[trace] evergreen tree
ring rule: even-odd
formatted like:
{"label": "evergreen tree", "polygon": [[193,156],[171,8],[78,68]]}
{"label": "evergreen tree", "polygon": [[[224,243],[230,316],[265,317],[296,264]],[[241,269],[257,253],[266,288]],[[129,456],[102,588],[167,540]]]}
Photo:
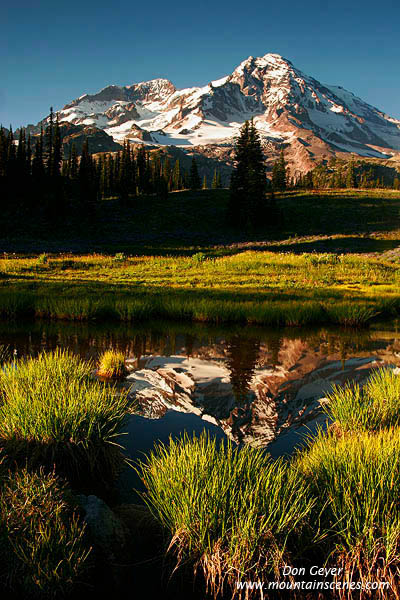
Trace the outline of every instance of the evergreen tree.
{"label": "evergreen tree", "polygon": [[180,167],[180,163],[179,159],[177,159],[174,166],[172,177],[172,185],[174,190],[178,190],[182,189],[182,179]]}
{"label": "evergreen tree", "polygon": [[208,189],[207,180],[206,174],[205,176],[204,174],[202,188],[204,190]]}
{"label": "evergreen tree", "polygon": [[218,182],[217,169],[214,169],[214,171],[212,183],[212,189],[217,189],[218,185]]}
{"label": "evergreen tree", "polygon": [[46,129],[46,156],[45,160],[46,162],[47,174],[51,176],[53,175],[53,168],[52,164],[53,158],[53,148],[54,118],[53,107],[50,107],[49,124]]}
{"label": "evergreen tree", "polygon": [[171,191],[172,188],[169,187],[169,183],[171,178],[171,168],[170,161],[168,155],[167,155],[164,161],[163,168],[163,176],[165,180],[166,181],[170,191]]}
{"label": "evergreen tree", "polygon": [[353,188],[357,187],[355,170],[353,161],[350,161],[349,165],[348,166],[346,178],[346,187],[349,188]]}
{"label": "evergreen tree", "polygon": [[240,225],[247,224],[255,226],[263,222],[266,216],[267,203],[265,195],[266,189],[266,180],[264,159],[260,140],[253,122],[246,121],[242,128],[235,147],[234,162],[235,166],[231,177],[230,194],[228,209],[228,217],[233,224]]}
{"label": "evergreen tree", "polygon": [[280,155],[278,160],[274,163],[272,171],[272,186],[275,191],[281,191],[285,190],[287,186],[287,182],[286,163],[283,149],[281,149]]}
{"label": "evergreen tree", "polygon": [[198,171],[195,157],[193,155],[192,159],[190,171],[190,180],[189,185],[191,190],[196,190],[200,189],[201,185],[201,182]]}
{"label": "evergreen tree", "polygon": [[212,183],[212,189],[219,189],[222,187],[221,182],[221,178],[220,173],[218,169],[215,169],[214,172]]}
{"label": "evergreen tree", "polygon": [[54,137],[52,147],[53,145],[53,154],[51,163],[52,169],[52,176],[57,178],[60,174],[61,165],[62,161],[62,150],[61,135],[59,123],[59,118],[57,113],[56,123],[54,129]]}

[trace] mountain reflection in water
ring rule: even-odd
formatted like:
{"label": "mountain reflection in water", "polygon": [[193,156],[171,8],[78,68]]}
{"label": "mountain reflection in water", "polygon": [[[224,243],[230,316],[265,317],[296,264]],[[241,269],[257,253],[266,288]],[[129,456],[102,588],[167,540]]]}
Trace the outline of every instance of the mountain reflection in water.
{"label": "mountain reflection in water", "polygon": [[[360,331],[333,329],[304,330],[297,328],[274,330],[247,326],[231,328],[197,324],[173,323],[156,323],[133,326],[62,323],[36,323],[0,323],[0,343],[9,344],[17,350],[19,356],[62,347],[82,356],[96,360],[101,352],[112,347],[125,353],[131,372],[125,383],[140,405],[135,417],[142,432],[136,432],[138,449],[141,433],[148,427],[147,437],[151,439],[151,427],[156,431],[153,439],[167,440],[170,433],[176,435],[184,429],[216,431],[212,424],[236,443],[247,443],[257,447],[267,447],[275,456],[289,452],[315,424],[325,420],[321,415],[320,404],[333,385],[353,381],[364,381],[372,369],[386,365],[399,365],[400,343],[396,323],[380,328]],[[165,421],[165,428],[161,423],[155,427],[154,420]],[[185,413],[190,419],[185,419],[177,413]]]}

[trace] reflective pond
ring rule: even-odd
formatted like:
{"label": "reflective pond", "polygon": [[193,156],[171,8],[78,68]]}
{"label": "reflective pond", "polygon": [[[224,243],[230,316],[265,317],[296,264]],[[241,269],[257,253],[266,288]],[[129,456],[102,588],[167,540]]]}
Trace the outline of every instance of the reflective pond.
{"label": "reflective pond", "polygon": [[[271,330],[258,327],[222,327],[198,324],[156,322],[133,326],[55,322],[0,322],[0,344],[8,344],[20,356],[60,347],[68,349],[84,358],[96,360],[104,350],[111,348],[123,351],[127,358],[130,371],[125,384],[138,402],[137,412],[127,418],[126,433],[120,440],[131,458],[136,459],[152,448],[156,440],[167,442],[170,435],[179,437],[184,431],[199,434],[204,429],[217,438],[265,448],[274,456],[288,455],[325,419],[320,407],[333,385],[365,380],[372,369],[386,365],[400,366],[400,335],[397,322],[389,323],[366,330],[284,328]],[[130,497],[134,471],[121,477],[120,490],[122,499]]]}

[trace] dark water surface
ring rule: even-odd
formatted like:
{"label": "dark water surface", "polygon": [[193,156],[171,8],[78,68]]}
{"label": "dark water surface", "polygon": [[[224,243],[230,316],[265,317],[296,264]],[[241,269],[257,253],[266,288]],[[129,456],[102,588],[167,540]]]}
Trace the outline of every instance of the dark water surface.
{"label": "dark water surface", "polygon": [[[267,449],[273,456],[287,455],[304,442],[304,437],[326,420],[320,409],[320,402],[334,385],[350,381],[363,381],[373,368],[389,365],[400,366],[400,336],[397,322],[386,323],[367,330],[351,330],[327,328],[312,329],[290,328],[272,330],[247,326],[224,327],[196,324],[155,322],[133,326],[117,324],[87,324],[57,322],[0,322],[0,344],[9,344],[18,356],[33,355],[59,347],[68,349],[86,359],[96,360],[103,351],[110,348],[121,350],[129,360],[131,371],[129,378],[132,393],[139,401],[138,413],[128,416],[124,435],[120,439],[130,457],[135,460],[151,449],[156,441],[168,442],[169,436],[179,437],[184,431],[198,434],[205,430],[218,439],[229,439],[238,444],[246,443]],[[134,471],[125,473],[120,482],[122,500],[130,500]]]}

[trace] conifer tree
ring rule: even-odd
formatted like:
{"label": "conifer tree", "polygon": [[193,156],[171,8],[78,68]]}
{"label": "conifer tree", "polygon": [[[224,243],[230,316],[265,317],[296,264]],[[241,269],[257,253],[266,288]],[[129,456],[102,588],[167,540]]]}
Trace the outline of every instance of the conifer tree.
{"label": "conifer tree", "polygon": [[191,190],[196,190],[200,189],[201,185],[201,182],[198,171],[195,157],[193,155],[192,159],[190,171],[190,180],[189,185]]}
{"label": "conifer tree", "polygon": [[266,187],[266,180],[264,159],[260,140],[253,122],[246,121],[242,128],[235,147],[234,162],[234,170],[231,177],[228,211],[228,217],[233,224],[240,225],[246,224],[256,226],[263,222],[266,216],[267,201],[265,197]]}
{"label": "conifer tree", "polygon": [[214,169],[214,172],[212,182],[212,189],[217,189],[218,185],[217,169]]}
{"label": "conifer tree", "polygon": [[357,186],[356,183],[356,177],[355,173],[354,162],[352,161],[351,160],[348,166],[346,178],[346,187],[349,188],[354,188]]}
{"label": "conifer tree", "polygon": [[171,167],[170,163],[169,156],[167,155],[164,161],[163,168],[163,176],[167,183],[169,183],[170,179],[171,171]]}
{"label": "conifer tree", "polygon": [[52,176],[57,177],[60,175],[60,170],[62,159],[62,154],[61,135],[59,123],[59,118],[57,113],[56,121],[54,129],[54,137],[52,147],[53,145],[53,154],[51,163],[52,169]]}
{"label": "conifer tree", "polygon": [[286,163],[283,149],[282,147],[280,154],[279,159],[274,163],[272,171],[272,186],[275,191],[282,191],[286,189],[287,185]]}
{"label": "conifer tree", "polygon": [[175,162],[173,170],[172,181],[173,188],[174,190],[178,190],[182,189],[182,179],[180,167],[180,162],[178,158]]}
{"label": "conifer tree", "polygon": [[208,189],[207,180],[207,178],[205,174],[203,178],[202,189],[204,190]]}

